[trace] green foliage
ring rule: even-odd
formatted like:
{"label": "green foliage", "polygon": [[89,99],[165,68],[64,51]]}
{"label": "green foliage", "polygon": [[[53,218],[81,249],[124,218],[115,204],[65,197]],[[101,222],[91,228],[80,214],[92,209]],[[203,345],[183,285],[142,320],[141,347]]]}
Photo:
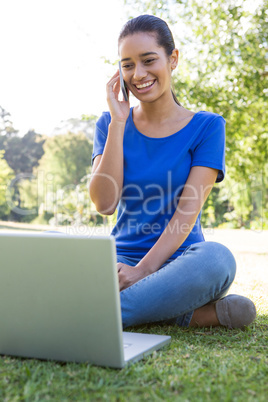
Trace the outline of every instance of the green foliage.
{"label": "green foliage", "polygon": [[[213,2],[208,0],[202,1],[197,0],[187,3],[189,8],[185,10],[185,17],[191,17],[192,31],[198,42],[198,50],[196,58],[190,60],[191,67],[190,72],[194,71],[196,76],[195,85],[191,84],[190,73],[185,81],[191,89],[187,97],[190,103],[220,114],[225,118],[227,123],[226,150],[226,161],[229,178],[225,184],[225,189],[219,194],[221,199],[224,193],[229,193],[229,208],[223,218],[232,223],[232,227],[250,226],[252,221],[259,219],[261,229],[263,224],[264,212],[267,207],[267,200],[265,196],[268,187],[266,169],[268,159],[267,104],[267,73],[265,69],[265,55],[267,44],[267,30],[265,26],[267,18],[263,1],[255,12],[247,12],[242,2],[222,1]],[[256,191],[261,202],[255,203]],[[179,91],[179,81],[177,77],[177,88]]]}
{"label": "green foliage", "polygon": [[89,166],[91,165],[92,143],[86,138],[84,134],[74,134],[69,132],[68,134],[55,136],[47,139],[44,147],[45,153],[40,162],[40,165],[38,171],[43,173],[50,182],[52,187],[62,187],[70,185],[78,185],[80,181],[89,171]]}
{"label": "green foliage", "polygon": [[34,131],[30,131],[22,137],[14,136],[5,136],[5,138],[2,145],[5,150],[5,158],[10,167],[17,173],[32,173],[34,167],[38,166],[40,160],[44,153],[43,146],[45,139],[41,135],[34,132]]}
{"label": "green foliage", "polygon": [[[5,151],[5,161],[1,159],[1,194],[0,198],[1,204],[1,217],[9,216],[12,220],[27,222],[38,219],[43,222],[49,220],[53,217],[55,224],[76,223],[83,224],[96,223],[103,223],[103,219],[99,215],[89,197],[87,182],[87,175],[90,170],[92,150],[92,141],[88,140],[85,134],[81,132],[77,134],[71,133],[45,138],[30,130],[23,138],[7,134],[0,136],[2,147]],[[9,205],[5,197],[5,183],[10,182],[12,170],[8,167],[7,162],[15,171],[16,177],[12,182],[8,192]],[[89,121],[92,126],[97,117],[93,116],[83,116],[84,125]],[[6,125],[8,113],[3,111]],[[67,124],[74,124],[73,120]]]}
{"label": "green foliage", "polygon": [[10,212],[10,207],[7,202],[6,197],[6,193],[7,187],[10,183],[14,176],[14,172],[12,170],[8,165],[4,158],[4,151],[0,151],[0,218],[1,220],[6,219]]}
{"label": "green foliage", "polygon": [[72,224],[75,222],[79,224],[89,223],[91,216],[96,214],[95,208],[89,198],[87,183],[87,176],[90,170],[92,149],[92,142],[88,140],[83,133],[76,134],[70,133],[47,138],[44,148],[45,153],[40,162],[40,166],[34,170],[34,178],[31,182],[25,181],[21,186],[21,196],[24,208],[35,206],[41,220],[46,217],[54,225]]}
{"label": "green foliage", "polygon": [[16,135],[18,132],[18,131],[14,129],[13,125],[10,119],[10,113],[7,112],[4,108],[0,106],[0,149],[2,149],[1,144],[2,146],[2,137],[7,135],[8,136]]}
{"label": "green foliage", "polygon": [[[246,11],[241,2],[237,5],[232,1],[191,0],[185,7],[185,19],[191,20],[192,32],[197,41],[195,57],[189,60],[189,65],[185,88],[189,89],[184,94],[190,104],[194,104],[223,115],[227,122],[227,165],[232,167],[229,172],[230,176],[237,179],[247,179],[250,172],[262,170],[268,156],[267,149],[267,94],[265,89],[267,85],[267,74],[265,70],[265,55],[268,37],[265,22],[266,17],[264,3],[253,13]],[[180,87],[178,76],[176,86],[179,93]],[[193,72],[196,77],[194,81],[190,77]]]}
{"label": "green foliage", "polygon": [[43,146],[45,139],[40,135],[31,130],[27,134],[22,137],[8,133],[0,137],[1,141],[0,146],[5,152],[4,157],[9,166],[12,168],[16,175],[16,179],[12,183],[12,187],[9,192],[9,199],[12,211],[10,216],[11,220],[20,221],[24,220],[28,221],[28,217],[31,213],[21,212],[23,202],[20,191],[21,185],[21,179],[27,177],[27,178],[31,177],[33,170],[39,163],[40,159],[44,153]]}

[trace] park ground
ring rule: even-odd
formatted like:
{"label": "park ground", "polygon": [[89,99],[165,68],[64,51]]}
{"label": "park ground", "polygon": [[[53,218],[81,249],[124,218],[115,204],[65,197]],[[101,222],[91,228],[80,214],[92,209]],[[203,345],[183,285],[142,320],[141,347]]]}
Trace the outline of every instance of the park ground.
{"label": "park ground", "polygon": [[[155,325],[139,327],[137,331],[170,335],[172,339],[170,346],[139,362],[120,370],[96,367],[86,364],[50,362],[4,356],[0,357],[0,401],[11,401],[148,401],[242,401],[251,402],[266,401],[268,393],[268,231],[261,231],[218,229],[204,229],[205,240],[219,242],[227,246],[233,253],[237,262],[237,275],[229,293],[237,293],[251,298],[255,303],[258,315],[256,321],[244,330],[229,330],[222,328],[183,329],[173,326],[163,327]],[[107,234],[108,228],[91,229],[90,232],[84,233],[76,228],[57,228],[0,222],[0,233],[7,231],[29,231],[40,232],[53,229],[74,234]]]}

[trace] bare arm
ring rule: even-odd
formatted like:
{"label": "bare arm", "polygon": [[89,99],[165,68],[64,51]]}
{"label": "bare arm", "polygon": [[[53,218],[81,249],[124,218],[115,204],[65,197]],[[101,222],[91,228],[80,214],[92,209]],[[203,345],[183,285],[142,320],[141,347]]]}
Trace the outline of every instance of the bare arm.
{"label": "bare arm", "polygon": [[120,290],[124,289],[146,276],[158,270],[174,253],[178,249],[188,236],[192,229],[199,213],[211,190],[216,180],[218,170],[199,166],[192,167],[176,210],[168,225],[155,244],[137,265],[134,269],[122,264],[118,264],[119,274]]}
{"label": "bare arm", "polygon": [[175,252],[187,238],[194,225],[198,215],[212,188],[215,182],[217,175],[217,170],[205,167],[197,166],[192,168],[183,191],[177,208],[174,214],[166,228],[158,240],[152,248],[140,262],[138,266],[149,273],[155,272],[168,258],[172,256]]}
{"label": "bare arm", "polygon": [[96,207],[99,212],[106,215],[113,214],[120,198],[123,184],[123,141],[125,124],[129,114],[129,102],[123,101],[119,101],[118,97],[120,89],[119,73],[118,71],[107,84],[107,100],[111,115],[111,121],[109,128],[106,144],[102,155],[98,155],[94,160],[91,179],[89,187],[90,196]]}
{"label": "bare arm", "polygon": [[107,215],[113,214],[118,203],[121,193],[123,182],[123,137],[125,124],[119,124],[111,122],[106,143],[104,150],[103,155],[98,155],[94,160],[91,179],[89,189],[91,198],[95,205],[97,210],[101,213]]}

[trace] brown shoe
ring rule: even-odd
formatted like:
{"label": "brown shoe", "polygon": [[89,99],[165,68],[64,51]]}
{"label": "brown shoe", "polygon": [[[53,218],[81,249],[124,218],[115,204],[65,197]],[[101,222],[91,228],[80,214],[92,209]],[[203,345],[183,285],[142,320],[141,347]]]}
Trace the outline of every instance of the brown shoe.
{"label": "brown shoe", "polygon": [[243,328],[253,322],[256,317],[256,309],[254,303],[249,299],[243,296],[231,294],[219,300],[215,305],[216,309],[216,313],[219,321],[221,325],[228,327],[229,329],[238,328]]}

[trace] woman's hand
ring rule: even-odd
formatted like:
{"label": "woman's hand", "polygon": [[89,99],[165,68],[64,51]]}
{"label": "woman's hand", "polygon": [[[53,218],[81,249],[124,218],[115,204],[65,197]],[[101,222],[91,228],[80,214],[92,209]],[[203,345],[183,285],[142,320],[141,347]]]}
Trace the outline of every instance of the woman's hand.
{"label": "woman's hand", "polygon": [[134,266],[130,266],[126,264],[122,263],[117,263],[118,273],[120,291],[125,289],[142,279],[146,276],[143,271],[143,270]]}
{"label": "woman's hand", "polygon": [[107,100],[111,115],[112,120],[115,121],[119,122],[123,122],[125,123],[129,115],[130,108],[130,104],[129,101],[124,101],[126,100],[119,101],[120,86],[120,82],[119,69],[110,80],[107,84],[106,88],[107,94]]}

